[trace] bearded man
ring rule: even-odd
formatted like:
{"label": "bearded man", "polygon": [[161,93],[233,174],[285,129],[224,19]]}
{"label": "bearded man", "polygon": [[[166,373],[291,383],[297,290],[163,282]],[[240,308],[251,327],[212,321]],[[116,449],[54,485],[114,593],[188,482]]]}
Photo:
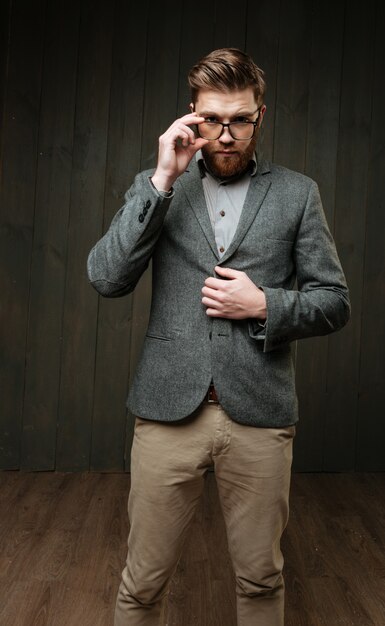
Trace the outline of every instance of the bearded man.
{"label": "bearded man", "polygon": [[350,308],[346,283],[323,212],[316,182],[303,175],[258,159],[255,152],[258,133],[266,111],[264,74],[248,55],[234,48],[213,51],[196,64],[188,74],[191,91],[190,112],[174,122],[160,138],[157,169],[138,174],[110,228],[89,254],[88,270],[91,283],[106,298],[131,293],[152,258],[153,276],[151,315],[141,357],[129,395],[129,406],[136,419],[132,453],[128,554],[115,608],[115,626],[159,626],[161,603],[182,550],[183,541],[199,501],[208,469],[214,468],[236,580],[238,626],[284,626],[284,587],[280,541],[287,522],[293,436],[298,418],[291,347],[293,341],[338,330],[348,321]]}

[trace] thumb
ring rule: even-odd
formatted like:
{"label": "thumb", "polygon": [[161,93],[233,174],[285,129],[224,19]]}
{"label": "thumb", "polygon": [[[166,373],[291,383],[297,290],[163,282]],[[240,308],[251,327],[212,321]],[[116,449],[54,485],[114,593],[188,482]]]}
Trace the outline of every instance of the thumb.
{"label": "thumb", "polygon": [[238,278],[241,273],[237,270],[225,267],[217,266],[215,268],[215,272],[219,275],[229,279],[233,279]]}
{"label": "thumb", "polygon": [[208,143],[209,143],[209,141],[205,139],[198,137],[195,140],[194,144],[190,144],[190,149],[192,149],[193,153],[195,153]]}

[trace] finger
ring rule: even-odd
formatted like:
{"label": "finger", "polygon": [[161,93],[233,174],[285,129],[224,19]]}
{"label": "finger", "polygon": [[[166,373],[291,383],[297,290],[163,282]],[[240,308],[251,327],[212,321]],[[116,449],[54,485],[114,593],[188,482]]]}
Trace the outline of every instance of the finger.
{"label": "finger", "polygon": [[183,146],[186,151],[188,155],[190,160],[194,155],[204,144],[202,144],[196,140],[194,144],[188,144],[187,146]]}
{"label": "finger", "polygon": [[207,307],[216,309],[216,310],[220,308],[222,306],[221,303],[208,297],[203,297],[202,300],[202,304],[203,304]]}
{"label": "finger", "polygon": [[193,143],[194,143],[194,138],[190,138],[192,137],[186,132],[182,129],[180,129],[177,134],[173,136],[172,140],[172,144],[177,146],[180,142],[185,148]]}
{"label": "finger", "polygon": [[205,285],[202,289],[202,294],[207,297],[212,299],[213,300],[221,302],[223,299],[223,292],[219,290],[212,289],[206,286]]}
{"label": "finger", "polygon": [[205,281],[205,286],[209,287],[210,288],[218,290],[222,290],[225,289],[228,284],[227,280],[220,279],[212,277],[208,277]]}
{"label": "finger", "polygon": [[219,300],[215,298],[210,298],[209,296],[205,296],[203,297],[202,298],[202,302],[205,306],[212,307],[217,309],[222,307],[223,305],[223,303]]}
{"label": "finger", "polygon": [[202,123],[205,119],[204,117],[200,116],[195,112],[190,113],[185,115],[178,119],[185,124],[193,124]]}
{"label": "finger", "polygon": [[241,271],[225,267],[217,266],[214,268],[215,272],[221,276],[226,277],[232,279],[239,278],[243,273]]}
{"label": "finger", "polygon": [[169,142],[174,144],[178,139],[184,140],[187,138],[188,143],[195,143],[195,135],[193,131],[189,127],[185,125],[175,125],[167,131],[163,137],[164,142]]}
{"label": "finger", "polygon": [[181,117],[183,118],[178,119],[170,126],[168,130],[172,131],[173,128],[178,127],[182,125],[183,126],[191,132],[195,136],[192,129],[191,130],[190,126],[195,125],[195,126],[204,122],[205,118],[192,114],[189,115]]}
{"label": "finger", "polygon": [[207,308],[206,310],[206,314],[211,317],[216,317],[227,318],[228,316],[219,310],[214,308]]}
{"label": "finger", "polygon": [[188,135],[190,142],[190,143],[194,144],[195,142],[196,136],[194,132],[190,127],[185,124],[179,126],[180,131],[185,133]]}
{"label": "finger", "polygon": [[210,142],[208,140],[201,138],[196,138],[195,141],[194,145],[190,145],[189,147],[193,150],[193,153],[197,152],[199,150],[205,145]]}

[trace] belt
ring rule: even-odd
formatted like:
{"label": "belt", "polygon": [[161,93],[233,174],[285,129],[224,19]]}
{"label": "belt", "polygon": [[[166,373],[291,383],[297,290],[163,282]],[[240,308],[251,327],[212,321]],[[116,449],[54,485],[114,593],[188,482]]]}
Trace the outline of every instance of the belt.
{"label": "belt", "polygon": [[205,401],[208,403],[219,403],[219,402],[215,388],[213,383],[211,383],[205,397]]}

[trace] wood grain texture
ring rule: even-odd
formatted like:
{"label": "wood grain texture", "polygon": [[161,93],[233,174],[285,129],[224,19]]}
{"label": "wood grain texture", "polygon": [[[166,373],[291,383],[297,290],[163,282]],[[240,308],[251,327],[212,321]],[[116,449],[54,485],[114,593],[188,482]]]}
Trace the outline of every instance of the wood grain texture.
{"label": "wood grain texture", "polygon": [[235,47],[244,50],[246,37],[247,9],[248,4],[247,0],[237,0],[236,11],[232,0],[216,0],[215,5],[214,36],[213,49],[228,47]]}
{"label": "wood grain texture", "polygon": [[[339,119],[340,84],[342,64],[342,34],[344,27],[345,12],[343,3],[323,2],[317,0],[313,5],[311,32],[311,49],[310,58],[311,70],[309,81],[305,173],[318,182],[325,213],[331,232],[334,228],[336,179]],[[298,342],[296,378],[299,401],[300,423],[295,444],[295,469],[318,470],[323,469],[324,437],[326,419],[325,408],[327,389],[327,363],[329,339],[333,342],[333,337],[327,338],[321,337]],[[333,20],[329,19],[333,10]]]}
{"label": "wood grain texture", "polygon": [[375,30],[375,1],[368,2],[363,15],[358,1],[350,2],[346,15],[341,86],[341,102],[338,146],[334,234],[341,261],[345,271],[350,291],[352,317],[348,325],[330,340],[327,367],[328,392],[325,405],[326,417],[324,443],[324,469],[342,470],[354,467],[356,450],[360,350],[367,348],[361,344],[362,321],[363,261],[367,212],[368,165],[370,145],[370,118],[367,111],[372,107],[372,96]]}
{"label": "wood grain texture", "polygon": [[100,224],[102,220],[107,146],[113,29],[114,3],[107,3],[102,0],[95,2],[84,0],[81,9],[79,57],[74,138],[73,171],[72,175],[70,213],[68,229],[68,254],[63,312],[63,344],[59,402],[56,468],[63,469],[88,469],[90,462],[95,362],[98,296],[90,287],[86,272],[86,264],[88,253],[100,235]]}
{"label": "wood grain texture", "polygon": [[384,466],[385,419],[377,419],[385,407],[385,392],[384,388],[385,370],[384,348],[385,344],[385,279],[384,241],[385,225],[384,179],[385,165],[385,131],[382,117],[385,105],[385,87],[383,78],[385,71],[385,50],[383,45],[385,16],[383,3],[377,3],[372,107],[371,118],[372,122],[368,168],[368,189],[363,277],[364,283],[362,302],[362,327],[361,336],[362,346],[360,362],[360,377],[358,407],[357,442],[357,467],[376,470]]}
{"label": "wood grain texture", "polygon": [[274,125],[274,139],[273,158],[275,162],[295,170],[304,171],[306,154],[306,139],[309,87],[311,38],[311,4],[305,0],[294,0],[290,3],[282,2],[280,13],[280,32],[277,74],[276,99],[276,109]]}
{"label": "wood grain texture", "polygon": [[265,73],[267,88],[265,102],[267,109],[262,126],[258,143],[258,152],[261,157],[271,161],[273,156],[277,91],[277,79],[280,33],[280,20],[281,0],[263,0],[259,2],[248,2],[246,33],[246,50]]}
{"label": "wood grain texture", "polygon": [[[149,13],[146,65],[145,89],[146,97],[144,102],[143,121],[144,132],[142,142],[140,169],[147,169],[155,166],[158,149],[158,138],[177,116],[177,98],[176,87],[178,83],[182,11],[182,4],[176,0],[172,0],[164,6],[156,4]],[[131,382],[141,351],[142,345],[148,322],[151,299],[151,285],[152,277],[151,264],[140,280],[134,292],[131,329],[130,358],[129,369]],[[126,450],[125,454],[126,468],[129,469],[133,422],[132,415],[127,422]],[[170,91],[170,85],[174,86]]]}
{"label": "wood grain texture", "polygon": [[45,0],[33,4],[24,0],[17,0],[10,6],[8,55],[6,75],[7,79],[3,112],[4,122],[2,131],[0,207],[1,215],[0,242],[0,276],[1,294],[0,321],[0,402],[2,421],[0,432],[0,466],[11,468],[20,468],[20,447],[25,377],[26,342],[30,284],[30,269],[34,221],[39,116],[42,76],[45,11]]}
{"label": "wood grain texture", "polygon": [[67,255],[67,237],[69,217],[77,69],[79,25],[79,5],[76,1],[66,2],[49,3],[46,18],[46,34],[39,123],[38,158],[32,256],[31,261],[31,280],[27,346],[26,353],[21,466],[30,469],[54,469],[56,452],[56,418],[58,407],[62,344],[62,327]]}
{"label": "wood grain texture", "polygon": [[[128,476],[124,474],[74,474],[1,472],[0,481],[0,623],[9,626],[112,626],[115,598],[126,553]],[[291,514],[283,542],[286,588],[286,626],[383,626],[385,613],[385,594],[383,582],[385,563],[385,474],[294,474],[292,479]],[[169,596],[163,610],[161,626],[234,626],[236,622],[234,581],[214,476],[210,474],[207,478],[202,500],[189,532],[183,553],[171,583]]]}
{"label": "wood grain texture", "polygon": [[140,3],[115,1],[3,0],[0,10],[0,213],[0,468],[116,471],[129,468],[133,421],[124,404],[140,353],[151,301],[151,269],[145,273],[134,295],[115,300],[100,299],[88,283],[85,268],[88,252],[107,228],[137,171],[155,165],[159,136],[177,116],[185,114],[190,100],[186,73],[197,60],[217,46],[237,46],[249,52],[267,73],[267,109],[259,145],[263,156],[310,175],[318,182],[327,216],[347,276],[352,298],[353,313],[350,325],[335,335],[298,342],[295,354],[301,419],[295,444],[295,468],[299,470],[385,470],[383,409],[385,272],[384,227],[384,73],[385,65],[384,9],[379,0],[369,0],[364,11],[359,1],[277,0],[232,3],[215,0],[202,10],[186,2],[145,0]]}
{"label": "wood grain texture", "polygon": [[[8,77],[8,72],[10,34],[11,0],[0,2],[0,138],[2,137],[5,120],[4,119],[4,107],[6,95],[6,89]],[[2,148],[2,143],[0,140],[0,151]],[[2,161],[1,152],[0,153],[0,162]]]}
{"label": "wood grain texture", "polygon": [[[100,236],[107,230],[114,215],[124,202],[124,195],[140,168],[140,158],[143,129],[143,108],[145,80],[145,64],[147,40],[148,2],[136,4],[120,1],[116,4],[114,24],[114,42],[109,113],[108,141],[103,221],[100,225]],[[96,470],[124,470],[126,439],[126,401],[128,390],[133,296],[120,299],[99,299],[97,341],[92,429],[91,469]]]}

